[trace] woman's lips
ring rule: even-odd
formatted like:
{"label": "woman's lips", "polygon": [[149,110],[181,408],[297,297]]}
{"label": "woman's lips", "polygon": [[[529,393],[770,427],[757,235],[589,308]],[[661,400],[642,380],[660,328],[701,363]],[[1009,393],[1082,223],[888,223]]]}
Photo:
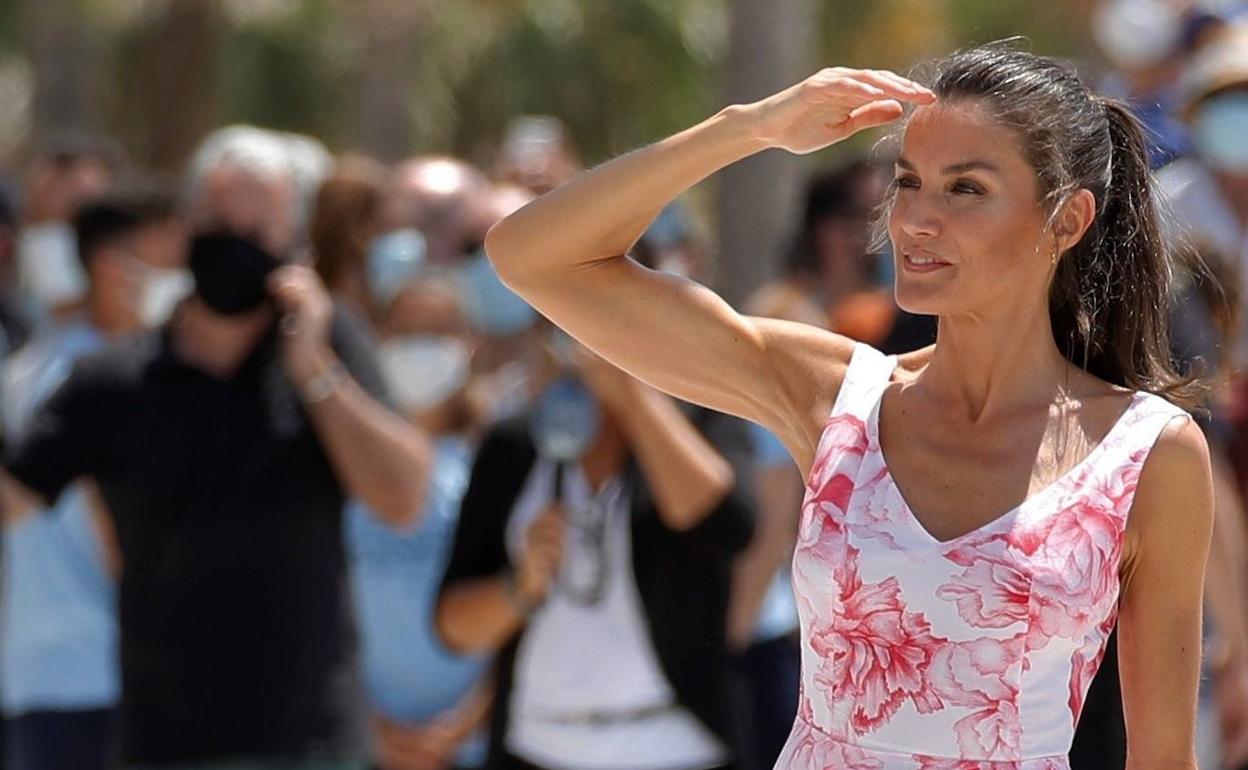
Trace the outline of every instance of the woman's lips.
{"label": "woman's lips", "polygon": [[946,262],[932,255],[903,253],[903,266],[907,272],[924,273],[930,273],[951,266],[951,263]]}

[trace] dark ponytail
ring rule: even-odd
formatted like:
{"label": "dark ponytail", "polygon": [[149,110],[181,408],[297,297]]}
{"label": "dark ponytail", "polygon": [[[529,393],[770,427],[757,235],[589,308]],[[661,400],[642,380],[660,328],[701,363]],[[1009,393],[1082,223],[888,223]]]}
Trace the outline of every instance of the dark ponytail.
{"label": "dark ponytail", "polygon": [[1068,64],[1017,49],[1008,44],[994,44],[956,53],[937,63],[933,89],[944,101],[969,100],[982,105],[1018,134],[1027,159],[1038,176],[1040,190],[1052,220],[1072,193],[1085,188],[1095,196],[1098,214],[1083,239],[1059,258],[1049,297],[1051,325],[1058,347],[1071,362],[1107,382],[1160,395],[1187,408],[1198,404],[1206,390],[1200,382],[1176,372],[1169,344],[1171,264],[1161,232],[1143,128],[1124,103],[1092,93]]}
{"label": "dark ponytail", "polygon": [[1108,136],[1108,181],[1098,201],[1099,212],[1091,230],[1060,260],[1050,292],[1050,312],[1055,338],[1068,359],[1100,378],[1136,389],[1157,393],[1189,406],[1201,398],[1201,389],[1190,378],[1179,376],[1172,364],[1169,333],[1171,267],[1161,233],[1143,129],[1125,104],[1117,100],[1093,96],[1092,101],[1104,112]]}

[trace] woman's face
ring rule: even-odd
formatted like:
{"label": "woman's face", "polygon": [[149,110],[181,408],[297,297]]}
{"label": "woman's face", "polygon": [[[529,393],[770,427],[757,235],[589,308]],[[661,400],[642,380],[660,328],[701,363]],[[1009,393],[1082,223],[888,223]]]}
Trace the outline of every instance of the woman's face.
{"label": "woman's face", "polygon": [[906,128],[895,175],[895,199],[887,222],[895,253],[897,304],[911,312],[936,315],[972,314],[977,316],[1009,314],[1036,303],[1046,306],[1054,247],[1052,236],[1045,233],[1046,211],[1040,206],[1037,174],[1024,158],[1017,136],[972,101],[941,102],[916,109]]}

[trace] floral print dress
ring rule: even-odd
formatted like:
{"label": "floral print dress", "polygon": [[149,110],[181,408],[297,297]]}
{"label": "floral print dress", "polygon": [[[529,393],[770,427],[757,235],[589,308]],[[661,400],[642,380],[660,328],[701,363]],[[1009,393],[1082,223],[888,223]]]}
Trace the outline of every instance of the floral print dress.
{"label": "floral print dress", "polygon": [[1169,420],[1186,413],[1155,395],[1139,392],[1102,442],[1071,471],[988,524],[952,540],[939,541],[926,531],[906,504],[888,472],[878,441],[878,406],[897,361],[861,343],[855,349],[841,392],[820,440],[808,479],[793,567],[793,581],[802,627],[802,690],[794,729],[778,762],[777,770],[1068,770],[1067,756],[1084,698],[1117,617],[1118,569],[1128,513],[1146,455]]}

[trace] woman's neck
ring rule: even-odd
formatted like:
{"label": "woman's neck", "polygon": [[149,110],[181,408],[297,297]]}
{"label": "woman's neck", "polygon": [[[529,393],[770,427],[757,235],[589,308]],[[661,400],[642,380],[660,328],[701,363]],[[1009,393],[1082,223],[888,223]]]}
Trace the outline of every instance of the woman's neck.
{"label": "woman's neck", "polygon": [[938,400],[973,424],[982,423],[1030,404],[1049,403],[1068,385],[1071,367],[1055,343],[1047,307],[1030,312],[1021,320],[1016,313],[994,319],[978,316],[942,316],[939,321],[936,345],[926,366],[915,381]]}

